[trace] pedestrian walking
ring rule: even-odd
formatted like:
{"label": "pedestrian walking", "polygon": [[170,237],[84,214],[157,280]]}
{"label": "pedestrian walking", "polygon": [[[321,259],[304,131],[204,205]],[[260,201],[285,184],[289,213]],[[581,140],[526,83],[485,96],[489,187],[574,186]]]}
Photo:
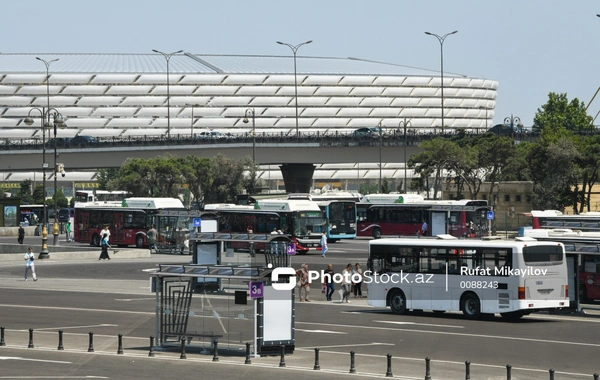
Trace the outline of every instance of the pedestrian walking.
{"label": "pedestrian walking", "polygon": [[71,240],[71,225],[70,221],[67,221],[65,225],[66,241],[66,242],[70,242]]}
{"label": "pedestrian walking", "polygon": [[352,264],[349,263],[343,271],[342,274],[342,287],[341,292],[342,290],[340,302],[343,302],[350,303],[349,298],[349,296],[351,292],[351,288],[352,282],[351,283],[352,269]]}
{"label": "pedestrian walking", "polygon": [[328,264],[327,269],[322,272],[324,273],[323,280],[323,284],[326,288],[326,300],[328,301],[332,301],[332,296],[335,291],[335,285],[333,280],[334,272],[332,268],[332,264]]}
{"label": "pedestrian walking", "polygon": [[107,241],[108,243],[111,234],[109,229],[109,225],[105,225],[103,231],[102,229],[101,233],[100,233],[102,237],[102,235],[106,235],[107,237]]}
{"label": "pedestrian walking", "polygon": [[325,230],[322,234],[321,238],[320,243],[322,250],[322,257],[325,258],[326,256],[326,252],[328,251],[328,247],[327,240],[326,232]]}
{"label": "pedestrian walking", "polygon": [[18,242],[19,244],[23,244],[25,235],[25,231],[23,227],[22,223],[21,223],[18,230]]}
{"label": "pedestrian walking", "polygon": [[158,254],[158,250],[156,245],[157,239],[158,234],[154,224],[153,224],[149,230],[148,230],[146,235],[147,239],[147,241],[150,251],[151,254],[153,250]]}
{"label": "pedestrian walking", "polygon": [[311,302],[309,298],[310,289],[310,285],[308,281],[308,266],[306,263],[301,265],[300,269],[296,270],[296,275],[298,278],[297,284],[299,288],[299,294],[300,302]]}
{"label": "pedestrian walking", "polygon": [[99,260],[106,259],[110,260],[109,253],[108,255],[108,250],[110,247],[108,240],[108,236],[107,234],[103,234],[101,242],[101,253],[99,257]]}
{"label": "pedestrian walking", "polygon": [[37,281],[38,278],[37,278],[34,264],[35,256],[33,252],[32,247],[28,247],[28,252],[24,254],[24,259],[26,262],[25,275],[24,277],[26,282],[28,279],[28,271],[31,271],[32,276],[34,281]]}
{"label": "pedestrian walking", "polygon": [[363,298],[362,293],[362,276],[363,272],[359,264],[360,263],[356,263],[354,268],[353,271],[353,278],[357,278],[356,279],[360,278],[360,281],[353,281],[354,294],[354,298]]}
{"label": "pedestrian walking", "polygon": [[421,234],[423,236],[427,236],[428,230],[428,225],[425,219],[422,219]]}

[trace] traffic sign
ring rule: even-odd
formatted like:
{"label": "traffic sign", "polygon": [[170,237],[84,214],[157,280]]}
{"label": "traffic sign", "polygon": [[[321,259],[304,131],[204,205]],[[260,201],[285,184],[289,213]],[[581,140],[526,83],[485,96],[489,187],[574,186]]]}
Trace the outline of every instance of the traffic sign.
{"label": "traffic sign", "polygon": [[249,284],[249,290],[250,298],[263,298],[264,293],[263,282],[250,281]]}
{"label": "traffic sign", "polygon": [[193,218],[193,227],[201,227],[201,218]]}
{"label": "traffic sign", "polygon": [[295,255],[296,253],[296,247],[295,243],[289,243],[291,244],[287,244],[287,255]]}
{"label": "traffic sign", "polygon": [[492,211],[488,211],[487,214],[487,220],[494,220],[494,212]]}

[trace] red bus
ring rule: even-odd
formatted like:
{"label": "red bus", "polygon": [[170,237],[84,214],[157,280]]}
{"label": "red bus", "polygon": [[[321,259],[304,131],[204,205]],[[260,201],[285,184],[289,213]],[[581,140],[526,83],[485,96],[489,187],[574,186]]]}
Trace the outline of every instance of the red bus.
{"label": "red bus", "polygon": [[88,243],[94,246],[99,246],[101,237],[101,231],[105,226],[109,226],[110,236],[109,240],[112,245],[125,246],[134,245],[139,248],[146,246],[146,232],[152,224],[156,225],[159,235],[168,237],[178,228],[188,229],[190,214],[188,213],[172,220],[167,219],[161,220],[157,215],[162,211],[187,211],[179,199],[173,198],[127,198],[121,204],[99,205],[95,202],[81,203],[76,204],[74,220],[74,241],[82,243]]}
{"label": "red bus", "polygon": [[[485,200],[431,201],[417,199],[407,203],[383,203],[361,202],[357,231],[357,236],[370,236],[377,239],[384,235],[409,236],[418,234],[424,221],[428,224],[429,235],[434,236],[442,234],[449,234],[456,237],[477,236],[482,236],[488,233],[488,226],[487,213],[490,209]],[[398,198],[398,194],[392,196]]]}
{"label": "red bus", "polygon": [[573,215],[566,215],[559,211],[555,210],[546,210],[542,211],[538,210],[531,210],[532,226],[535,229],[557,229],[562,228],[580,230],[586,232],[600,231],[600,212],[591,212]]}

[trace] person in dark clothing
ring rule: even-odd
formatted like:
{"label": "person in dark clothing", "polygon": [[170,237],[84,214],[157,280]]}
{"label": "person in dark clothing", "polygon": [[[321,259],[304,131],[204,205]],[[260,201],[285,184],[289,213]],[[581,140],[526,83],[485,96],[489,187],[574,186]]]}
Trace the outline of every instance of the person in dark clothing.
{"label": "person in dark clothing", "polygon": [[18,232],[18,242],[19,244],[23,244],[25,235],[25,231],[22,225],[22,223],[19,227]]}
{"label": "person in dark clothing", "polygon": [[107,234],[103,234],[101,242],[101,253],[99,257],[99,260],[106,259],[110,260],[110,258],[108,252],[108,248],[110,248],[110,246],[108,242],[108,236]]}

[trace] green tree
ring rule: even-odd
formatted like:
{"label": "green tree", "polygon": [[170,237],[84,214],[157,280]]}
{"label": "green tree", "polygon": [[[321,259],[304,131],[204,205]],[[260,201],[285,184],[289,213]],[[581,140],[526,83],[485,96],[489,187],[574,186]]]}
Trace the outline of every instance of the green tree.
{"label": "green tree", "polygon": [[[21,200],[22,204],[34,204],[35,202],[33,194],[33,181],[32,181],[28,179],[23,181],[20,184],[20,188],[18,194],[18,196]],[[40,203],[41,205],[41,201],[40,199]]]}
{"label": "green tree", "polygon": [[212,186],[211,165],[211,160],[207,158],[202,158],[190,155],[180,160],[182,174],[191,194],[198,206],[203,202],[203,189],[208,189]]}
{"label": "green tree", "polygon": [[[578,168],[577,178],[578,178],[577,184],[573,190],[573,209],[579,213],[591,210],[590,202],[592,189],[598,180],[599,176],[600,160],[600,136],[578,136],[574,137],[576,149],[579,153],[576,159],[576,164]],[[581,190],[579,187],[581,184]]]}
{"label": "green tree", "polygon": [[423,151],[414,155],[409,159],[408,166],[414,169],[416,174],[424,175],[428,177],[433,174],[434,176],[434,181],[433,185],[434,191],[433,198],[437,198],[437,194],[441,187],[441,179],[442,171],[446,168],[448,156],[447,152],[451,150],[454,151],[456,148],[456,143],[447,139],[440,137],[435,138],[435,139],[423,142],[419,146]]}
{"label": "green tree", "polygon": [[549,92],[547,103],[537,110],[534,120],[533,128],[534,132],[542,132],[542,138],[554,137],[554,141],[564,135],[564,131],[579,131],[596,129],[592,123],[592,117],[587,115],[584,102],[580,101],[576,98],[569,102],[566,92],[560,94]]}
{"label": "green tree", "polygon": [[119,190],[121,189],[110,189],[109,186],[110,181],[118,176],[119,170],[118,168],[109,168],[105,169],[98,169],[96,177],[98,184],[98,190]]}
{"label": "green tree", "polygon": [[244,160],[234,160],[220,154],[211,159],[211,172],[212,182],[208,189],[204,192],[204,199],[205,203],[215,203],[232,202],[235,198],[235,196],[242,193],[243,187],[245,167]]}

